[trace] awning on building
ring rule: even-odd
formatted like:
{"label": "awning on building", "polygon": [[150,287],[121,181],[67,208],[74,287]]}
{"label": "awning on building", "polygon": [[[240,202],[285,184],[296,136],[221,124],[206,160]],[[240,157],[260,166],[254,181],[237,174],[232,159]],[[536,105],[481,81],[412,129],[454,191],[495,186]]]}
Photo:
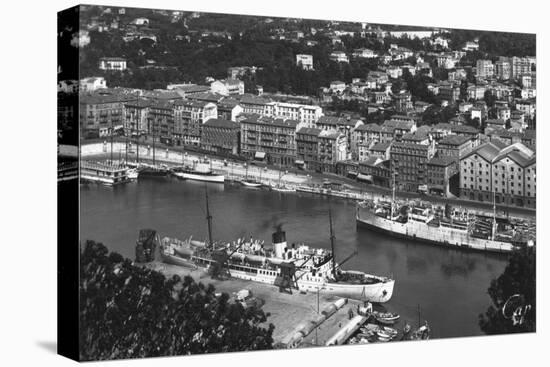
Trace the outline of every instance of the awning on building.
{"label": "awning on building", "polygon": [[261,160],[265,159],[266,153],[264,152],[256,152],[255,155],[254,159],[257,160]]}
{"label": "awning on building", "polygon": [[364,181],[364,182],[368,182],[372,183],[373,181],[373,176],[371,175],[366,175],[359,173],[357,176],[357,180]]}
{"label": "awning on building", "polygon": [[358,176],[358,172],[354,171],[348,171],[348,175],[351,176],[355,177]]}

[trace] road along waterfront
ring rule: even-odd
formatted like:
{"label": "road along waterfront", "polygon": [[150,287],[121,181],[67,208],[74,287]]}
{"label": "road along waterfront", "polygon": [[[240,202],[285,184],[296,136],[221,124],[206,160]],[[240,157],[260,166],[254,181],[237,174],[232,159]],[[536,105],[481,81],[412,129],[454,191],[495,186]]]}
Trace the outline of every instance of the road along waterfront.
{"label": "road along waterfront", "polygon": [[[249,188],[227,184],[208,184],[211,212],[214,217],[213,234],[215,240],[232,240],[253,236],[270,244],[273,227],[282,222],[289,243],[304,243],[330,250],[328,218],[329,204],[333,211],[337,258],[343,259],[357,249],[359,253],[343,267],[380,275],[391,275],[396,281],[393,297],[386,306],[389,310],[400,313],[402,318],[415,326],[419,319],[429,321],[434,337],[448,337],[482,335],[477,323],[479,313],[484,312],[490,303],[487,291],[490,281],[501,274],[506,264],[506,257],[442,248],[392,238],[355,227],[355,201],[329,199],[325,197],[299,193],[281,193]],[[134,248],[139,228],[154,228],[163,236],[168,235],[183,239],[191,235],[198,239],[205,239],[207,235],[203,183],[164,178],[143,180],[111,188],[94,185],[81,185],[81,240],[92,239],[102,242],[111,250],[133,259],[135,255]]]}
{"label": "road along waterfront", "polygon": [[[249,163],[245,166],[243,162],[237,162],[217,157],[208,156],[212,170],[223,172],[228,179],[242,179],[246,177],[261,181],[267,185],[282,183],[294,187],[298,186],[321,185],[326,179],[343,184],[351,195],[365,199],[389,198],[392,194],[391,189],[359,183],[358,181],[333,174],[324,174],[303,171],[296,169],[279,169],[275,167],[261,167]],[[442,205],[448,204],[491,214],[493,210],[492,203],[453,198],[446,198],[430,196],[420,196],[416,193],[410,192],[396,192],[396,198],[402,200],[415,199],[419,198],[428,200],[435,204]],[[195,161],[204,159],[205,155],[174,149],[156,147],[155,162],[174,166],[181,165],[190,165]],[[110,158],[111,154],[110,144],[104,143],[81,144],[80,151],[82,159],[99,160],[105,160]],[[536,210],[529,208],[513,207],[497,205],[497,214],[514,216],[519,218],[534,219]],[[126,143],[116,142],[113,145],[113,160],[120,160],[126,159]],[[152,163],[153,154],[151,147],[139,145],[139,156],[140,162]],[[135,161],[137,156],[137,149],[135,145],[128,149],[128,161]]]}

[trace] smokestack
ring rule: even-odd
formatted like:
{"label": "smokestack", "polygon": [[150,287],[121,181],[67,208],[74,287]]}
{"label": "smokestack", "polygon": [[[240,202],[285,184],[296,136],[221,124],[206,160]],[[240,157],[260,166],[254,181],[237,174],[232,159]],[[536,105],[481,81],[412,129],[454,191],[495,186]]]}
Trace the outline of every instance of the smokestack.
{"label": "smokestack", "polygon": [[282,229],[282,224],[280,224],[276,226],[276,230],[272,235],[272,241],[275,254],[275,257],[279,258],[283,258],[284,253],[287,246],[286,239],[286,234]]}

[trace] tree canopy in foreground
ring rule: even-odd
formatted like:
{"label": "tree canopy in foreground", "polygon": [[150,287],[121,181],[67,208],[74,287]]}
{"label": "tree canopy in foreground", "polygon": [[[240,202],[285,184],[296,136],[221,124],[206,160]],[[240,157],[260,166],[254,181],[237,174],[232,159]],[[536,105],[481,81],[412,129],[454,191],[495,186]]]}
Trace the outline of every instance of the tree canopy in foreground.
{"label": "tree canopy in foreground", "polygon": [[[515,251],[510,257],[509,262],[504,271],[498,278],[492,281],[488,291],[493,303],[484,314],[480,315],[479,325],[482,331],[487,334],[496,334],[526,332],[534,332],[536,329],[536,248],[534,247],[526,247]],[[522,311],[516,314],[516,325],[511,314],[515,311],[520,311],[520,306]],[[508,305],[503,313],[503,308],[508,300]],[[512,302],[517,298],[521,298],[521,301]],[[525,313],[525,306],[531,305]]]}
{"label": "tree canopy in foreground", "polygon": [[159,272],[133,265],[131,261],[114,252],[109,253],[103,244],[88,240],[81,252],[80,285],[80,360],[97,360],[131,358],[270,349],[273,343],[272,335],[274,326],[263,327],[268,317],[262,310],[254,307],[244,308],[241,304],[229,302],[229,297],[226,293],[216,296],[214,286],[195,282],[189,275],[182,279],[177,276],[169,279]]}

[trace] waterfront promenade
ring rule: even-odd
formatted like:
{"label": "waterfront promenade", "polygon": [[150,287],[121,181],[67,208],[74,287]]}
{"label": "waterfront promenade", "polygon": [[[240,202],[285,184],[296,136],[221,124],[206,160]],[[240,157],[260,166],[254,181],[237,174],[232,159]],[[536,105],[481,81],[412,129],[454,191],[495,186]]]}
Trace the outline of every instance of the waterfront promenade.
{"label": "waterfront promenade", "polygon": [[[278,170],[275,166],[260,166],[248,163],[246,168],[244,163],[208,155],[208,159],[213,171],[223,172],[229,180],[238,180],[246,177],[258,180],[267,185],[276,184],[280,182],[291,187],[313,185],[320,185],[326,180],[341,184],[350,193],[350,197],[360,199],[377,199],[390,197],[392,194],[390,189],[358,182],[354,180],[334,174],[326,174],[295,169]],[[474,201],[458,198],[446,198],[437,196],[423,195],[412,192],[400,192],[396,192],[396,198],[403,200],[412,199],[419,199],[426,200],[439,205],[447,204],[488,213],[493,211],[493,203]],[[203,160],[205,155],[194,152],[177,150],[173,148],[157,147],[155,153],[155,162],[172,166],[191,165],[195,161]],[[95,159],[102,160],[111,158],[111,143],[94,142],[94,143],[81,145],[81,159]],[[497,205],[497,214],[506,215],[522,218],[533,219],[536,213],[536,209]],[[132,145],[126,156],[126,146],[124,142],[113,142],[112,156],[113,160],[123,160],[128,156],[128,162],[135,162],[137,157],[136,146]],[[145,145],[139,145],[139,162],[152,163],[153,157],[152,147]]]}

